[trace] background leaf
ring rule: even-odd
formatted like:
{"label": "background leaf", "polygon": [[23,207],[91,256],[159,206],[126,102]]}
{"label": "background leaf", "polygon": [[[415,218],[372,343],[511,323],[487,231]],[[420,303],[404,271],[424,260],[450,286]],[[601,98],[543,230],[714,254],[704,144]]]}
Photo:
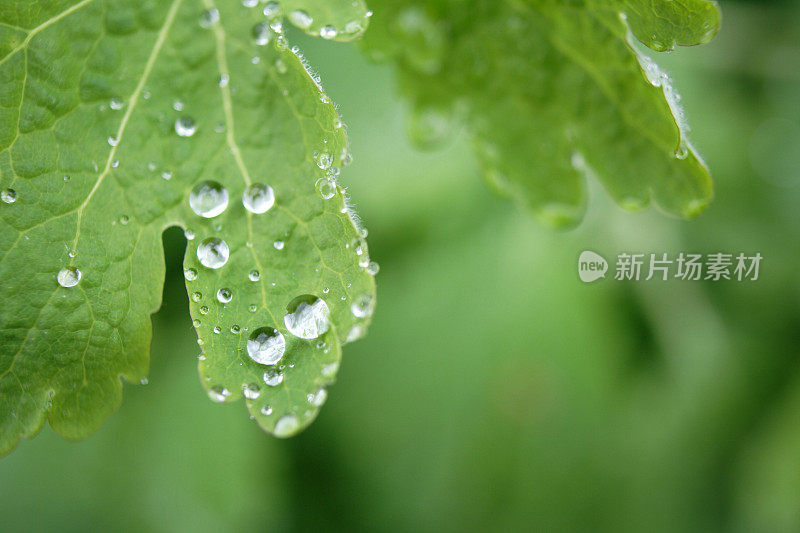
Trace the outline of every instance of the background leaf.
{"label": "background leaf", "polygon": [[[157,2],[84,0],[80,2],[15,3],[0,10],[0,94],[3,119],[0,123],[0,281],[4,301],[0,314],[0,454],[11,450],[20,436],[33,436],[47,418],[57,432],[71,439],[85,436],[120,404],[121,376],[135,382],[146,376],[151,329],[149,315],[159,307],[164,274],[161,234],[168,226],[181,225],[190,237],[185,262],[192,314],[202,348],[200,372],[212,398],[232,402],[249,385],[247,407],[268,432],[284,417],[282,437],[300,430],[315,417],[325,393],[318,392],[334,378],[343,343],[363,335],[374,301],[374,284],[365,243],[335,178],[348,157],[346,139],[336,110],[282,38],[269,28],[263,12],[240,4],[192,0]],[[289,303],[302,294],[324,298],[330,311],[330,329],[317,340],[295,338],[283,322]],[[248,356],[247,339],[260,327],[275,327],[286,339],[286,353],[277,367],[265,367]],[[215,218],[200,218],[187,202],[192,188],[207,179],[220,183],[228,193],[228,207]],[[241,197],[248,185],[266,183],[274,190],[275,206],[259,215],[244,208]],[[230,254],[223,267],[211,270],[199,262],[198,247],[212,237],[225,240]],[[273,388],[263,383],[265,371],[283,372],[283,381]],[[231,298],[217,298],[219,289],[229,290]]]}
{"label": "background leaf", "polygon": [[675,44],[695,44],[708,40],[718,26],[716,5],[702,0],[648,2],[646,10],[643,2],[564,2],[521,0],[498,2],[444,0],[393,2],[373,1],[376,17],[365,39],[368,54],[378,60],[390,58],[398,65],[401,89],[412,102],[410,129],[419,146],[438,146],[456,129],[451,122],[464,120],[469,128],[486,178],[493,189],[517,199],[547,222],[559,225],[575,223],[582,216],[585,202],[585,176],[597,176],[617,203],[631,209],[641,209],[651,197],[664,211],[687,217],[700,213],[713,195],[708,171],[686,139],[682,115],[668,79],[652,62],[637,52],[620,13],[626,9],[635,32],[648,44],[661,50]]}

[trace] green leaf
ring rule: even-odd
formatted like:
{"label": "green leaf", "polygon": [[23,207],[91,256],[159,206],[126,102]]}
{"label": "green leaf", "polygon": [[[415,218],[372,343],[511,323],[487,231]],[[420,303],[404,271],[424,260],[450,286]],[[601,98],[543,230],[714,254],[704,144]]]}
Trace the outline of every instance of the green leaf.
{"label": "green leaf", "polygon": [[703,210],[713,196],[709,172],[686,138],[684,120],[669,80],[652,62],[637,51],[630,30],[646,44],[658,50],[709,41],[718,28],[719,14],[715,3],[704,0],[406,0],[402,2],[372,0],[375,17],[364,41],[368,54],[377,60],[392,59],[398,66],[402,93],[412,101],[410,132],[420,147],[438,147],[463,121],[468,126],[488,184],[499,193],[513,197],[551,225],[576,224],[585,209],[585,177],[597,177],[616,201],[628,209],[642,209],[651,198],[666,212],[689,218]]}
{"label": "green leaf", "polygon": [[[18,0],[0,6],[0,269],[0,456],[13,448],[20,436],[34,436],[46,420],[63,436],[73,439],[87,435],[120,405],[122,386],[120,376],[137,383],[147,372],[151,328],[149,315],[159,308],[164,275],[161,233],[175,224],[187,229],[186,282],[201,347],[200,376],[213,399],[230,402],[247,393],[246,406],[261,428],[287,437],[311,423],[337,370],[343,344],[364,334],[372,310],[375,288],[364,235],[335,178],[348,157],[346,138],[336,110],[283,38],[268,28],[262,9],[248,8],[241,1],[185,0],[98,0],[33,2]],[[329,310],[329,330],[310,341],[291,334],[284,317],[294,299],[306,295],[324,299]],[[229,206],[215,218],[199,217],[187,201],[194,187],[207,180],[220,183],[228,193]],[[260,328],[275,328],[285,339],[285,354],[277,365],[261,365],[248,355],[248,339]],[[274,189],[275,205],[264,213],[250,212],[241,202],[246,187],[261,183]],[[230,256],[221,268],[202,266],[197,251],[208,238],[225,240]],[[270,387],[263,378],[282,371],[282,383]]]}

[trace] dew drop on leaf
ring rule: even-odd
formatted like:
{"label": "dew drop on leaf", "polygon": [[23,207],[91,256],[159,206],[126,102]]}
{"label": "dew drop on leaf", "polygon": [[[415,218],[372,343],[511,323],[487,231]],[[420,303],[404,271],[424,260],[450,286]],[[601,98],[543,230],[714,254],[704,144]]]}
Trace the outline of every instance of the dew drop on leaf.
{"label": "dew drop on leaf", "polygon": [[324,300],[314,296],[308,295],[304,295],[294,299],[287,307],[287,311],[284,320],[285,325],[292,334],[300,338],[307,339],[315,339],[327,332],[330,326],[329,316],[330,312],[328,307]]}
{"label": "dew drop on leaf", "polygon": [[327,178],[320,178],[316,183],[316,188],[321,197],[326,200],[331,199],[335,195],[336,189],[336,185],[334,181]]}
{"label": "dew drop on leaf", "polygon": [[288,437],[298,430],[299,426],[298,416],[291,414],[282,417],[277,421],[274,430],[275,437]]}
{"label": "dew drop on leaf", "polygon": [[209,398],[215,402],[220,403],[224,402],[231,393],[226,388],[220,387],[213,387],[208,390],[208,394]]}
{"label": "dew drop on leaf", "polygon": [[357,318],[363,318],[371,316],[374,310],[373,300],[371,296],[366,294],[356,298],[351,305],[351,313]]}
{"label": "dew drop on leaf", "polygon": [[218,269],[225,265],[229,257],[229,247],[225,241],[217,238],[208,238],[200,244],[197,249],[197,255],[198,259],[203,266],[212,269]]}
{"label": "dew drop on leaf", "polygon": [[197,126],[195,122],[192,118],[188,117],[181,117],[176,120],[174,126],[175,132],[181,137],[190,137],[194,135],[197,130]]}
{"label": "dew drop on leaf", "polygon": [[278,240],[273,243],[274,248],[277,250],[283,250],[283,249],[285,245],[284,241],[282,241]]}
{"label": "dew drop on leaf", "polygon": [[17,198],[17,194],[14,189],[7,188],[0,192],[0,200],[7,204],[11,204],[15,202]]}
{"label": "dew drop on leaf", "polygon": [[215,181],[204,181],[197,184],[190,193],[189,198],[189,203],[192,210],[199,216],[206,218],[213,218],[223,213],[228,205],[229,198],[228,191],[219,183]]}
{"label": "dew drop on leaf", "polygon": [[302,10],[294,10],[289,15],[289,20],[300,29],[307,29],[311,26],[313,22],[313,18],[306,12]]}
{"label": "dew drop on leaf", "polygon": [[249,276],[248,276],[251,281],[255,282],[259,281],[260,277],[260,272],[257,270],[252,270],[249,274]]}
{"label": "dew drop on leaf", "polygon": [[275,197],[273,189],[269,186],[262,184],[253,184],[248,187],[243,194],[242,201],[245,208],[250,212],[256,214],[261,214],[266,212],[272,208],[275,202]]}
{"label": "dew drop on leaf", "polygon": [[268,44],[276,37],[276,33],[270,26],[267,22],[261,22],[253,27],[253,37],[255,44],[260,46],[264,46]]}
{"label": "dew drop on leaf", "polygon": [[243,385],[243,394],[245,398],[253,400],[258,398],[261,394],[261,390],[257,384]]}
{"label": "dew drop on leaf", "polygon": [[314,406],[319,407],[324,403],[327,398],[328,393],[326,389],[320,388],[315,392],[307,395],[307,402]]}
{"label": "dew drop on leaf", "polygon": [[60,270],[57,276],[57,281],[59,285],[66,288],[73,287],[77,285],[81,279],[82,275],[81,271],[75,267],[67,267]]}
{"label": "dew drop on leaf", "polygon": [[199,25],[203,28],[210,28],[219,21],[219,13],[217,9],[210,9],[201,13]]}
{"label": "dew drop on leaf", "polygon": [[247,342],[247,352],[249,357],[257,363],[264,365],[272,365],[277,363],[283,357],[286,345],[285,340],[282,334],[273,328],[269,327],[263,327],[254,331],[249,338]]}
{"label": "dew drop on leaf", "polygon": [[320,36],[324,39],[334,39],[339,34],[336,28],[330,25],[324,25],[320,30]]}
{"label": "dew drop on leaf", "polygon": [[283,373],[276,369],[269,369],[264,373],[263,378],[265,384],[272,387],[276,387],[282,383],[284,379]]}
{"label": "dew drop on leaf", "polygon": [[194,281],[197,277],[197,271],[194,269],[190,268],[184,270],[184,275],[186,280],[189,281]]}
{"label": "dew drop on leaf", "polygon": [[220,303],[228,303],[232,300],[233,294],[231,290],[227,288],[219,288],[216,295],[217,299]]}

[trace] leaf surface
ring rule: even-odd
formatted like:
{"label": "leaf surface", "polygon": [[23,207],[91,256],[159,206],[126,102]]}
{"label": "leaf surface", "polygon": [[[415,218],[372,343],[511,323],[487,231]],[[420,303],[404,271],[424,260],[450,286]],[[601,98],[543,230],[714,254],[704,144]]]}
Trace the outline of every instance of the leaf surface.
{"label": "leaf surface", "polygon": [[630,209],[642,209],[651,198],[665,211],[685,218],[698,214],[713,197],[709,172],[688,142],[677,96],[665,75],[636,49],[631,33],[656,50],[707,42],[718,29],[719,14],[715,3],[704,0],[460,0],[406,1],[372,0],[375,17],[365,39],[367,54],[378,60],[392,59],[398,66],[401,90],[412,102],[410,129],[414,140],[423,147],[441,146],[462,121],[468,126],[487,181],[492,188],[519,201],[544,220],[555,225],[570,225],[581,219],[585,206],[585,176],[597,176],[615,201]]}
{"label": "leaf surface", "polygon": [[[181,225],[189,238],[185,259],[191,313],[200,339],[200,378],[213,400],[228,402],[246,396],[246,406],[261,428],[286,437],[312,422],[338,369],[343,344],[364,334],[374,302],[374,284],[363,234],[334,179],[348,158],[347,143],[338,113],[285,40],[270,28],[261,8],[249,8],[238,1],[55,0],[44,2],[12,1],[0,6],[0,264],[0,456],[13,448],[20,436],[32,437],[47,419],[58,433],[73,440],[89,434],[118,406],[121,399],[121,376],[136,383],[146,376],[151,329],[149,315],[159,308],[165,271],[161,235],[166,227]],[[319,337],[308,340],[294,335],[285,316],[304,295],[324,300],[330,313],[326,321],[316,314]],[[275,328],[285,340],[285,353],[277,364],[260,364],[249,355],[248,340],[260,328]],[[197,196],[212,202],[199,208],[190,206],[191,191],[204,181],[215,181],[227,191],[228,205],[217,215],[220,196]],[[242,198],[247,188],[259,184],[270,186],[275,200],[270,210],[246,209]],[[209,269],[227,255],[204,253],[209,239],[223,239],[229,252],[223,266]]]}

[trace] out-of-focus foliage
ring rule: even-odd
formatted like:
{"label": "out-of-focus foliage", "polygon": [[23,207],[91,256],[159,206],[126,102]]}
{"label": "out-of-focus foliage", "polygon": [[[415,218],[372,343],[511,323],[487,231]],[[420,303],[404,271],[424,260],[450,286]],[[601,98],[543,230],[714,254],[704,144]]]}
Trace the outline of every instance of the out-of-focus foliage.
{"label": "out-of-focus foliage", "polygon": [[630,209],[642,209],[651,198],[666,212],[690,218],[704,209],[713,195],[708,171],[685,137],[687,127],[670,80],[637,47],[636,38],[657,51],[708,42],[720,26],[717,4],[704,0],[592,0],[584,1],[520,0],[498,1],[474,0],[373,0],[375,15],[365,41],[367,51],[373,59],[390,59],[397,64],[402,93],[412,101],[410,132],[420,147],[440,146],[458,128],[453,124],[465,121],[490,187],[517,200],[552,225],[574,224],[584,215],[586,196],[586,178],[598,178],[615,201]]}

